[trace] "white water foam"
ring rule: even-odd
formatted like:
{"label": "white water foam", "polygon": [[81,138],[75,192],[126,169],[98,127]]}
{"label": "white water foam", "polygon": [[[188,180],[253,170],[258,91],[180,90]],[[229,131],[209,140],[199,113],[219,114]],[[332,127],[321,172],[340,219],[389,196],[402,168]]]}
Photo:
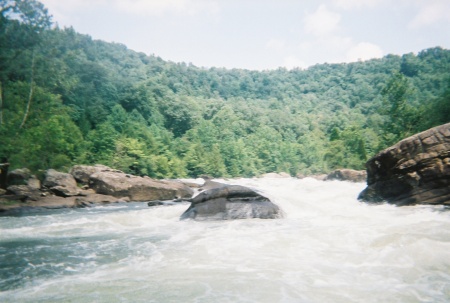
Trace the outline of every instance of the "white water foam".
{"label": "white water foam", "polygon": [[285,218],[277,220],[246,220],[209,222],[179,221],[179,217],[189,204],[148,208],[143,204],[131,204],[126,208],[94,208],[20,217],[0,217],[0,302],[448,302],[450,298],[450,213],[440,206],[397,207],[389,205],[370,205],[356,201],[357,194],[364,188],[364,184],[333,181],[324,182],[311,179],[264,179],[230,180],[225,182],[252,187],[270,198],[284,210]]}

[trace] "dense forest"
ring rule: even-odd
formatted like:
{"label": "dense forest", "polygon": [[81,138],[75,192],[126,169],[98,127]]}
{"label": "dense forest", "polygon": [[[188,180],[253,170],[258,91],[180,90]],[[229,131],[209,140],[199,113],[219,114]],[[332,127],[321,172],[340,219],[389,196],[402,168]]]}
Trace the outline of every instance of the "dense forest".
{"label": "dense forest", "polygon": [[120,44],[93,40],[90,36],[78,34],[73,28],[60,28],[53,25],[48,10],[38,1],[0,0],[0,157],[6,157],[13,167],[27,167],[35,171],[51,168],[63,170],[74,164],[103,164],[134,174],[158,178],[193,177],[204,174],[215,176],[252,176],[275,171],[285,171],[292,175],[326,172],[338,168],[362,169],[367,159],[382,149],[411,134],[450,121],[450,51],[437,47],[401,56],[391,55],[363,62],[315,65],[307,69],[255,71],[238,69],[200,68],[191,64],[168,62],[156,56],[135,52]]}

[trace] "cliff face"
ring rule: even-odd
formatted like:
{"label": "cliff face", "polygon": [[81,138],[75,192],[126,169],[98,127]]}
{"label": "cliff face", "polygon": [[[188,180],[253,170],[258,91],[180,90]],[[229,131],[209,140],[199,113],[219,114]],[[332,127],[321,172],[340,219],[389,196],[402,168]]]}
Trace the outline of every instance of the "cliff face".
{"label": "cliff face", "polygon": [[375,156],[366,163],[367,173],[367,188],[359,194],[359,199],[368,202],[386,202],[398,205],[431,204],[443,204],[450,205],[450,122],[412,136],[401,141],[389,148],[384,150]]}

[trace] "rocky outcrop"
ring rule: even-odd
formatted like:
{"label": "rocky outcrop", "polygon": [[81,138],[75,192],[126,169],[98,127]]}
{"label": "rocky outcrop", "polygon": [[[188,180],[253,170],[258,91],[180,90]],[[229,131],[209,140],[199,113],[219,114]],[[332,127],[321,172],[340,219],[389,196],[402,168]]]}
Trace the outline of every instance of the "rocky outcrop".
{"label": "rocky outcrop", "polygon": [[140,177],[126,174],[120,171],[102,165],[84,166],[76,165],[71,170],[71,174],[64,173],[51,169],[46,172],[42,187],[38,179],[33,176],[27,169],[17,170],[11,178],[19,185],[10,185],[0,193],[0,212],[15,209],[42,208],[58,208],[59,204],[61,208],[70,207],[84,207],[96,204],[136,201],[161,201],[160,205],[171,204],[166,201],[192,197],[194,191],[180,181],[156,180],[146,177]]}
{"label": "rocky outcrop", "polygon": [[337,180],[341,181],[360,182],[366,182],[367,175],[366,171],[355,170],[351,169],[339,169],[329,173],[325,179],[326,180]]}
{"label": "rocky outcrop", "polygon": [[141,177],[130,175],[120,172],[103,171],[92,174],[90,178],[90,187],[100,194],[111,195],[117,197],[128,197],[132,201],[173,200],[171,199],[190,198],[193,194],[193,190],[182,183],[176,181],[156,180],[146,177]]}
{"label": "rocky outcrop", "polygon": [[30,170],[26,168],[22,168],[20,169],[16,169],[9,172],[7,177],[7,181],[9,185],[25,185],[29,182],[28,181],[32,176],[32,175]]}
{"label": "rocky outcrop", "polygon": [[77,184],[75,180],[71,174],[59,172],[53,169],[46,170],[45,179],[43,185],[55,194],[55,195],[64,197],[75,196],[79,195],[81,191],[77,186]]}
{"label": "rocky outcrop", "polygon": [[41,192],[40,190],[27,185],[12,185],[7,187],[7,192],[15,196],[17,200],[25,201],[27,200],[31,200],[35,201],[39,200],[41,196]]}
{"label": "rocky outcrop", "polygon": [[376,155],[366,163],[367,173],[367,188],[359,194],[359,199],[368,202],[380,202],[384,201],[398,205],[431,204],[441,204],[450,205],[450,123],[448,123],[428,130],[405,139]]}
{"label": "rocky outcrop", "polygon": [[90,180],[91,175],[96,174],[94,173],[105,171],[122,173],[122,171],[112,169],[104,165],[100,165],[98,164],[93,166],[81,165],[76,165],[71,168],[70,173],[75,179],[78,183],[85,185],[88,185]]}
{"label": "rocky outcrop", "polygon": [[252,218],[269,219],[273,219],[282,217],[282,213],[279,207],[273,203],[267,198],[248,188],[237,185],[216,184],[217,187],[205,190],[190,200],[191,204],[189,208],[182,214],[181,219],[210,220],[220,220],[243,219]]}

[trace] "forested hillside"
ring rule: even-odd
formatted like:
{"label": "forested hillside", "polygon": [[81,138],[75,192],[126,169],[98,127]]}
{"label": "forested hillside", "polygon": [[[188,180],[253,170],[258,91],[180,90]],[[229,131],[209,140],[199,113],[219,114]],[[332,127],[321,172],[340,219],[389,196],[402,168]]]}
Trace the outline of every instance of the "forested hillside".
{"label": "forested hillside", "polygon": [[104,164],[130,173],[160,178],[195,176],[206,174],[214,176],[251,176],[274,171],[286,171],[293,175],[326,172],[336,168],[362,169],[366,160],[380,150],[413,133],[450,121],[450,51],[437,47],[424,50],[417,54],[389,55],[381,59],[352,63],[315,65],[307,69],[259,71],[214,68],[206,69],[183,63],[167,62],[156,56],[132,51],[124,45],[93,40],[89,36],[79,34],[72,28],[59,29],[51,26],[49,14],[40,2],[0,0],[1,15],[0,26],[0,157],[6,157],[13,167],[28,167],[35,171],[48,168],[63,169],[75,164]]}

